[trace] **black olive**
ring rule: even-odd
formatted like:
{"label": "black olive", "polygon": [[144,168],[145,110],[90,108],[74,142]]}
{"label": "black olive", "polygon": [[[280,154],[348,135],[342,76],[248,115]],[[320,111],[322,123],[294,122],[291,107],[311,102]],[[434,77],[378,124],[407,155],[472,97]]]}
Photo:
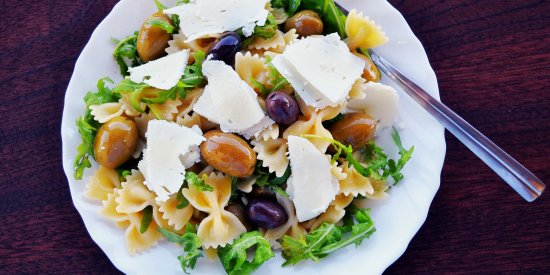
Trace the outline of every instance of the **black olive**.
{"label": "black olive", "polygon": [[270,198],[275,199],[276,197],[276,193],[270,190],[266,187],[258,186],[259,185],[254,185],[251,192],[247,194],[247,197],[250,198]]}
{"label": "black olive", "polygon": [[269,116],[272,119],[278,124],[286,126],[291,124],[295,122],[298,118],[299,112],[299,108],[298,104],[295,99],[291,96],[283,92],[278,91],[276,92],[270,93],[266,99],[266,109]]}
{"label": "black olive", "polygon": [[208,56],[211,56],[211,60],[219,60],[225,63],[230,66],[234,66],[236,53],[241,51],[242,47],[242,41],[240,37],[237,33],[233,32],[226,32],[216,39],[210,46],[208,52]]}
{"label": "black olive", "polygon": [[270,229],[278,227],[282,225],[287,222],[288,216],[286,212],[282,206],[272,200],[264,198],[258,198],[250,201],[246,207],[246,213],[248,221],[254,225],[266,229]]}
{"label": "black olive", "polygon": [[247,220],[245,210],[245,206],[241,203],[243,202],[238,201],[238,202],[231,203],[227,206],[225,208],[226,211],[230,212],[236,216],[240,221],[247,229],[247,230],[251,228],[250,227]]}

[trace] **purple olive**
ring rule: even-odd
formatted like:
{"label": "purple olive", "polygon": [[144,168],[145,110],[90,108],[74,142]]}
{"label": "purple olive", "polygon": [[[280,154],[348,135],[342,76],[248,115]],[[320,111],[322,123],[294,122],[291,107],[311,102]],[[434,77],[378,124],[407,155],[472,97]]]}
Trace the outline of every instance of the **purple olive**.
{"label": "purple olive", "polygon": [[288,219],[287,213],[285,211],[282,206],[272,200],[264,198],[258,198],[250,201],[246,207],[246,213],[248,221],[254,225],[266,229],[270,229],[278,227],[284,224]]}
{"label": "purple olive", "polygon": [[235,56],[237,52],[241,51],[242,47],[242,41],[240,37],[237,33],[233,32],[226,32],[216,39],[210,46],[208,52],[208,56],[212,55],[211,60],[219,60],[224,62],[230,66],[234,66],[235,60]]}
{"label": "purple olive", "polygon": [[299,112],[299,108],[298,104],[295,99],[291,96],[283,92],[278,91],[276,92],[270,93],[266,99],[266,109],[269,116],[272,119],[278,124],[287,126],[295,122],[298,118]]}

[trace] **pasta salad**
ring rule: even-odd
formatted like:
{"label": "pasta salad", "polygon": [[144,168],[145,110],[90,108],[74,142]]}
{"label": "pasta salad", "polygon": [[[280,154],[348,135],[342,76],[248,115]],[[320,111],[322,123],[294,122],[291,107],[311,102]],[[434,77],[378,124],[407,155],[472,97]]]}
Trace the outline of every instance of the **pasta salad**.
{"label": "pasta salad", "polygon": [[[158,10],[145,19],[139,31],[121,40],[114,39],[114,58],[124,79],[117,84],[108,78],[99,79],[96,91],[86,93],[86,111],[75,123],[82,137],[74,164],[74,178],[82,180],[85,168],[92,168],[92,158],[99,165],[87,180],[85,196],[102,204],[100,214],[125,231],[125,242],[129,255],[151,249],[163,239],[181,246],[183,251],[177,259],[186,274],[194,268],[199,258],[219,259],[228,274],[250,274],[275,255],[273,250],[281,250],[285,266],[309,260],[317,261],[337,250],[352,244],[358,245],[376,231],[369,209],[360,208],[360,201],[386,199],[390,188],[403,179],[402,170],[415,149],[405,149],[395,126],[398,96],[393,88],[380,83],[381,75],[368,54],[368,50],[388,43],[387,35],[371,19],[354,10],[345,16],[331,0],[179,0],[173,8],[154,0]],[[373,140],[385,128],[390,128],[399,156],[393,160]]]}

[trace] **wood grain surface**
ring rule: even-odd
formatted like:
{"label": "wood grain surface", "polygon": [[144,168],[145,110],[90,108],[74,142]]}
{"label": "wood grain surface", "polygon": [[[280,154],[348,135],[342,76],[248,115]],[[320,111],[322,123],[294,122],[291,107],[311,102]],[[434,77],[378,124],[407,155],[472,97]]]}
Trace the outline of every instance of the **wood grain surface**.
{"label": "wood grain surface", "polygon": [[[99,248],[90,238],[71,200],[67,182],[61,166],[60,124],[65,91],[76,60],[95,27],[109,13],[116,0],[30,1],[0,0],[0,81],[3,85],[0,106],[0,183],[0,274],[88,273],[107,274],[118,272]],[[543,0],[502,1],[498,0],[392,0],[392,4],[400,10],[424,45],[438,78],[442,100],[546,182],[550,185],[550,2]],[[455,138],[447,134],[447,155],[441,178],[441,187],[432,205],[426,222],[412,241],[404,255],[387,270],[387,274],[445,273],[550,274],[550,193],[531,203],[526,203]]]}

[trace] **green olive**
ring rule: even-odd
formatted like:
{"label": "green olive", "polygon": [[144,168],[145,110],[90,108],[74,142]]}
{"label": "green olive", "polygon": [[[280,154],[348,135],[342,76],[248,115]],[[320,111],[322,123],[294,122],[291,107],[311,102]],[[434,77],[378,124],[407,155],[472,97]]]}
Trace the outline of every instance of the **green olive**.
{"label": "green olive", "polygon": [[343,119],[336,122],[328,128],[334,139],[346,145],[350,145],[354,148],[359,148],[365,146],[375,133],[376,127],[376,120],[367,114],[361,113],[349,113],[345,115]]}
{"label": "green olive", "polygon": [[217,129],[207,132],[204,136],[207,140],[200,145],[201,152],[202,156],[207,163],[216,169],[231,176],[240,177],[246,177],[252,175],[256,164],[256,154],[247,142],[237,135],[229,133],[225,133]]}
{"label": "green olive", "polygon": [[304,10],[295,14],[291,17],[285,22],[285,31],[289,32],[288,31],[292,29],[296,29],[297,34],[303,37],[311,35],[318,35],[323,34],[323,22],[320,17],[317,13],[311,10]]}
{"label": "green olive", "polygon": [[135,122],[125,117],[115,117],[100,127],[95,138],[94,147],[95,160],[101,165],[110,168],[115,168],[126,162],[132,155],[137,145],[138,137],[138,133],[137,126]]}
{"label": "green olive", "polygon": [[151,24],[146,23],[151,20],[161,20],[167,23],[172,24],[172,22],[168,16],[167,16],[160,11],[155,13],[148,17],[141,27],[137,39],[136,47],[140,58],[145,62],[147,62],[161,57],[166,54],[164,49],[168,47],[168,42],[171,38],[171,35],[161,28],[157,26],[149,25]]}
{"label": "green olive", "polygon": [[381,79],[381,75],[379,70],[372,60],[364,55],[357,53],[352,53],[355,55],[365,61],[365,65],[364,70],[362,76],[365,80],[375,82],[379,82]]}

